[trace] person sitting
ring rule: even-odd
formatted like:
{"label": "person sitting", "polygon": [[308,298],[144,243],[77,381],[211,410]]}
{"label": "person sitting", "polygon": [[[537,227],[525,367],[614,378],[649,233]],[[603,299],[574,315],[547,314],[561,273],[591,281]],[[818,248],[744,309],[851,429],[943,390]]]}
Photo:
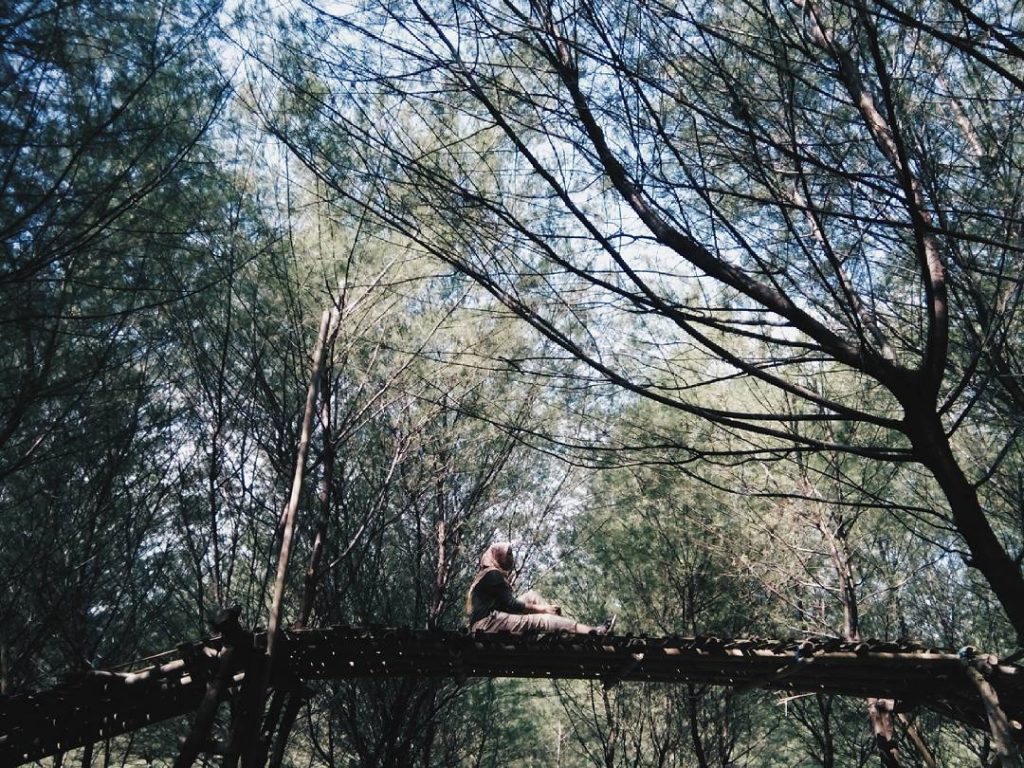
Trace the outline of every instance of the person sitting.
{"label": "person sitting", "polygon": [[598,626],[590,626],[561,615],[561,607],[546,602],[538,593],[532,591],[515,598],[509,579],[514,567],[511,543],[494,543],[481,555],[477,573],[468,591],[466,607],[472,631],[486,632],[563,632],[583,634],[607,635],[614,629],[614,616]]}

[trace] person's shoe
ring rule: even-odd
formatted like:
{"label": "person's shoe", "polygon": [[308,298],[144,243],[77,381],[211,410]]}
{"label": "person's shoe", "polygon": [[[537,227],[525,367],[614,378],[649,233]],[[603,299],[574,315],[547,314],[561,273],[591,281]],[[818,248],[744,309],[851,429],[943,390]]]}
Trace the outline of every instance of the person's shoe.
{"label": "person's shoe", "polygon": [[616,623],[617,618],[614,614],[597,627],[591,630],[591,634],[599,636],[604,636],[612,634]]}

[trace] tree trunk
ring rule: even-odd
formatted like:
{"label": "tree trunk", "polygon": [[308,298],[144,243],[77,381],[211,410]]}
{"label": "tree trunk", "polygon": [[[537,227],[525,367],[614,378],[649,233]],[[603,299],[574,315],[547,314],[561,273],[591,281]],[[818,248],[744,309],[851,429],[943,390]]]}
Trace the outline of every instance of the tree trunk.
{"label": "tree trunk", "polygon": [[[855,577],[852,559],[847,543],[846,534],[841,523],[836,521],[831,514],[822,514],[816,526],[827,541],[831,560],[837,575],[840,599],[843,607],[843,637],[848,642],[859,641],[859,623]],[[892,700],[867,698],[867,706],[869,719],[874,735],[874,742],[883,766],[887,768],[899,768],[900,762],[894,736],[893,709],[895,704]]]}
{"label": "tree trunk", "polygon": [[831,702],[825,695],[818,693],[816,697],[819,712],[822,719],[822,732],[820,735],[820,744],[822,751],[821,758],[822,768],[835,768],[835,741],[832,733],[830,720],[831,714]]}
{"label": "tree trunk", "polygon": [[906,428],[915,452],[925,466],[931,471],[948,501],[956,530],[962,537],[970,553],[969,565],[978,569],[991,587],[1017,634],[1019,644],[1024,644],[1024,582],[1019,565],[1008,554],[992,528],[981,506],[976,490],[963,473],[953,453],[938,415],[931,411],[917,410],[905,403],[907,411]]}
{"label": "tree trunk", "polygon": [[295,530],[298,507],[304,479],[305,463],[313,428],[313,419],[318,397],[330,324],[332,317],[331,311],[325,310],[322,316],[311,368],[311,372],[300,436],[290,497],[285,517],[285,527],[279,556],[267,633],[268,675],[274,662],[279,638],[285,579]]}
{"label": "tree trunk", "polygon": [[10,688],[9,653],[7,642],[5,638],[0,637],[0,694],[5,694],[9,692]]}
{"label": "tree trunk", "polygon": [[687,685],[687,701],[689,713],[690,727],[690,734],[695,756],[697,760],[698,768],[708,768],[709,764],[704,747],[701,736],[698,719],[698,709],[697,705],[698,697],[693,685]]}

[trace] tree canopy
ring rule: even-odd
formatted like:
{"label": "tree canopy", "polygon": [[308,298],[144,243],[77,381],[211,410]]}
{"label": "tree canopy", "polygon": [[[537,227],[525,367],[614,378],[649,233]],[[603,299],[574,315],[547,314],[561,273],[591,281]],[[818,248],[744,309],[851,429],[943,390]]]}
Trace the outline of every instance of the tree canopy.
{"label": "tree canopy", "polygon": [[[4,692],[47,684],[65,670],[110,666],[202,633],[216,609],[237,603],[244,624],[457,626],[477,555],[493,540],[512,540],[521,556],[518,583],[548,591],[582,619],[616,611],[633,632],[901,638],[1012,654],[1024,644],[1024,389],[1021,382],[1021,151],[1015,138],[1024,115],[1024,21],[1017,3],[867,0],[667,2],[659,0],[378,0],[229,6],[205,1],[14,0],[0,12],[0,329],[0,670]],[[336,683],[276,705],[297,717],[290,746],[264,744],[272,759],[324,765],[534,764],[599,765],[884,765],[987,764],[990,739],[929,715],[909,720],[890,704],[809,697],[777,706],[770,697],[701,689],[600,691],[587,686],[413,682]],[[139,741],[104,748],[170,759],[178,749],[156,728]]]}

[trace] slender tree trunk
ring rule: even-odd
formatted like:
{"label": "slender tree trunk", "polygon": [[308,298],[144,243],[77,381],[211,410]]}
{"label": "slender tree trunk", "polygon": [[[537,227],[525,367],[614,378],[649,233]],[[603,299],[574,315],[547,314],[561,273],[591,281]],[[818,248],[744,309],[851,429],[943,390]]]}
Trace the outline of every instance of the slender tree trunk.
{"label": "slender tree trunk", "polygon": [[278,562],[268,626],[266,654],[271,665],[274,661],[279,640],[281,618],[287,568],[289,563],[305,470],[305,464],[312,433],[314,414],[319,393],[329,326],[333,314],[326,309],[322,316],[316,345],[314,351],[310,380],[304,412],[289,503],[285,515],[285,525]]}
{"label": "slender tree trunk", "polygon": [[[320,401],[320,423],[324,446],[321,461],[321,479],[318,492],[319,512],[314,543],[304,580],[302,600],[298,616],[293,626],[297,629],[305,628],[311,616],[319,582],[331,510],[336,451],[332,434],[332,402],[331,381],[326,362],[321,376]],[[289,737],[305,697],[303,689],[295,689],[284,694],[283,710],[276,732],[273,736],[273,745],[268,764],[268,768],[279,768],[283,759]]]}
{"label": "slender tree trunk", "polygon": [[618,742],[620,725],[617,718],[610,700],[608,689],[602,687],[601,695],[606,718],[606,722],[608,729],[608,734],[603,746],[603,755],[606,768],[614,768]]}
{"label": "slender tree trunk", "polygon": [[6,694],[10,689],[9,651],[8,644],[5,637],[0,636],[0,694]]}
{"label": "slender tree trunk", "polygon": [[427,612],[427,629],[436,629],[445,607],[445,594],[450,574],[451,545],[448,527],[443,519],[438,522],[436,531],[437,553],[433,594]]}
{"label": "slender tree trunk", "polygon": [[843,636],[846,641],[853,642],[859,640],[859,620],[855,578],[852,561],[841,522],[834,519],[832,515],[823,515],[816,526],[827,542],[831,561],[836,572],[843,613]]}
{"label": "slender tree trunk", "polygon": [[[822,515],[816,526],[828,543],[830,556],[837,576],[844,617],[843,636],[847,642],[859,641],[859,624],[855,578],[852,557],[847,545],[846,532],[840,522],[835,520],[832,515]],[[869,697],[867,701],[868,714],[874,736],[874,742],[883,766],[887,768],[899,768],[901,764],[894,736],[893,701]]]}
{"label": "slender tree trunk", "polygon": [[690,735],[695,757],[696,757],[698,768],[710,768],[701,737],[698,719],[697,696],[693,685],[687,685],[687,702],[689,714],[690,726]]}
{"label": "slender tree trunk", "polygon": [[822,768],[835,768],[835,748],[834,737],[831,728],[831,700],[823,694],[815,694],[822,721],[822,731],[820,738]]}

